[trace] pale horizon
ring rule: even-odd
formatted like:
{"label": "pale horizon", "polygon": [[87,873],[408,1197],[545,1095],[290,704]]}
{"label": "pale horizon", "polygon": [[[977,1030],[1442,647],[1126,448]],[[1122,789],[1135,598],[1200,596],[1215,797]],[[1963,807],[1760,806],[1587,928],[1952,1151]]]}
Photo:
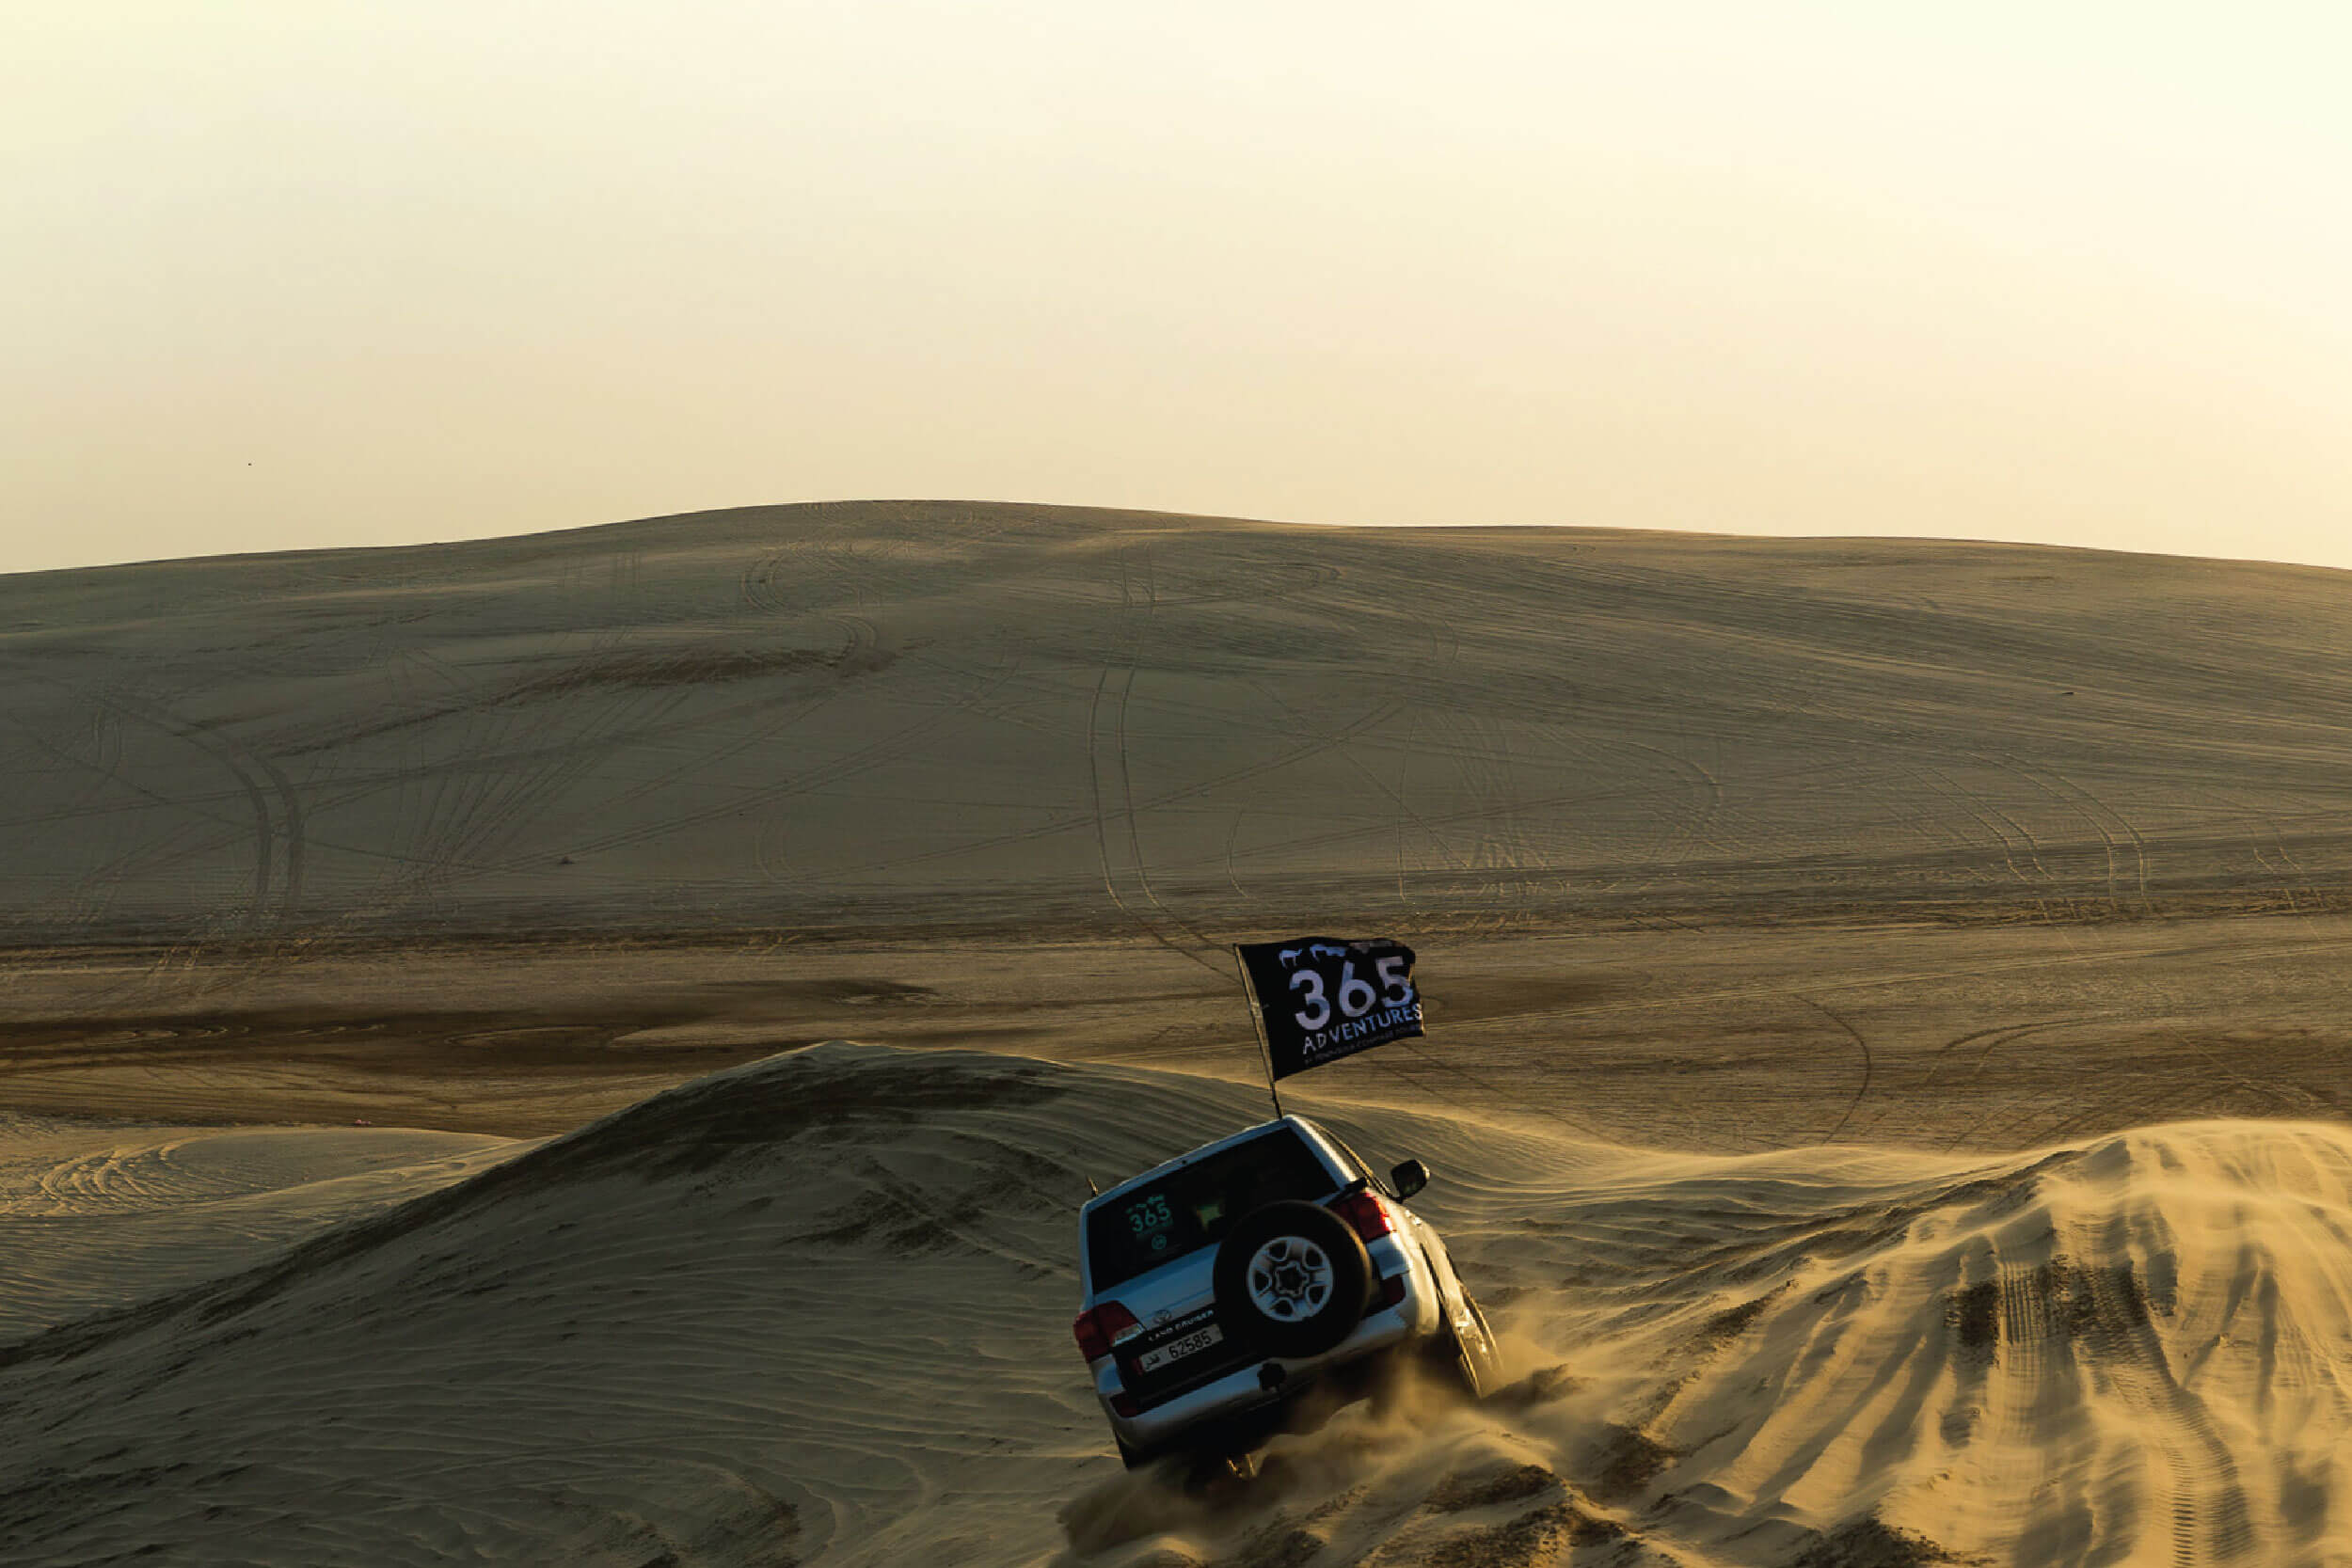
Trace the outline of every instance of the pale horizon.
{"label": "pale horizon", "polygon": [[2115,546],[1977,535],[1910,533],[1764,532],[1515,522],[1423,523],[1362,523],[1226,514],[1188,513],[1150,506],[1098,507],[1080,502],[1051,502],[977,497],[826,497],[785,501],[756,502],[556,526],[516,532],[489,532],[436,538],[365,540],[200,551],[173,556],[143,556],[0,570],[0,578],[190,562],[257,559],[326,550],[399,550],[469,544],[492,544],[632,524],[716,517],[734,512],[793,508],[828,509],[867,505],[1006,508],[1047,514],[1062,510],[1196,518],[1212,523],[1263,524],[1286,528],[1409,531],[1414,531],[1490,529],[1535,531],[1549,529],[1687,538],[1695,543],[1711,540],[1770,540],[1792,545],[1836,541],[1881,545],[2020,546],[2065,551],[2151,556],[2229,564],[2352,571],[2352,564],[2290,560],[2272,556],[2133,549]]}
{"label": "pale horizon", "polygon": [[2265,7],[2204,27],[2105,5],[2055,15],[2010,4],[1943,20],[1821,4],[1773,14],[1690,2],[1641,14],[1498,3],[1433,17],[1334,5],[1111,14],[1085,8],[425,5],[390,15],[139,5],[12,16],[1,75],[20,237],[8,261],[11,373],[0,378],[0,573],[181,557],[487,538],[714,509],[834,499],[962,498],[1358,525],[1542,525],[1772,535],[1963,538],[2350,567],[2352,225],[2335,198],[2352,175],[2352,113],[2329,78],[2348,26],[2316,7]]}

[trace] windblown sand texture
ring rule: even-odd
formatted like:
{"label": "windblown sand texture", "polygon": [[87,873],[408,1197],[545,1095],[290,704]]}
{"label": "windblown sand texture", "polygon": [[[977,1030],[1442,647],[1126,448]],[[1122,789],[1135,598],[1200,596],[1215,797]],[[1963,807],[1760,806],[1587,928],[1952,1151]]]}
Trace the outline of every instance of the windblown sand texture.
{"label": "windblown sand texture", "polygon": [[[1319,530],[1175,516],[936,503],[748,509],[479,545],[184,562],[0,579],[0,1562],[1247,1565],[2335,1563],[2352,1561],[2352,1132],[2344,1128],[2352,578],[2316,570],[1976,545],[1538,531]],[[1420,948],[1432,1035],[1300,1079],[1288,1097],[1377,1158],[1430,1161],[1429,1212],[1507,1337],[1518,1381],[1474,1411],[1431,1389],[1276,1443],[1259,1481],[1200,1491],[1117,1466],[1070,1341],[1076,1203],[1087,1191],[1263,1114],[1225,942],[1313,930],[1393,933]]]}
{"label": "windblown sand texture", "polygon": [[183,1563],[740,1563],[2324,1562],[2342,1559],[2352,1136],[2334,1125],[2200,1122],[1999,1159],[1953,1161],[1874,1149],[1721,1158],[1628,1151],[1516,1125],[1340,1103],[1315,1107],[1367,1150],[1422,1152],[1441,1173],[1426,1203],[1494,1304],[1522,1378],[1482,1409],[1427,1391],[1393,1414],[1350,1409],[1315,1435],[1278,1440],[1259,1481],[1199,1494],[1109,1461],[1066,1342],[1072,1212],[1088,1175],[1136,1168],[1254,1114],[1248,1091],[1180,1074],[828,1044],[701,1080],[424,1197],[344,1225],[239,1273],[1,1350],[0,1524],[24,1562],[113,1562],[152,1547]]}

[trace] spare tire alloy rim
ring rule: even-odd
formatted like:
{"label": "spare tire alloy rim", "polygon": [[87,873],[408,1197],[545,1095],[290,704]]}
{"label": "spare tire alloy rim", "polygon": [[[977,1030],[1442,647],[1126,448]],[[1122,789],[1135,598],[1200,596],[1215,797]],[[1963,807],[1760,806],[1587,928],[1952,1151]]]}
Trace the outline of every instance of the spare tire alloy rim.
{"label": "spare tire alloy rim", "polygon": [[1312,1242],[1298,1236],[1279,1236],[1263,1244],[1252,1257],[1246,1275],[1253,1304],[1268,1318],[1279,1323],[1296,1323],[1315,1316],[1331,1299],[1335,1279],[1334,1266],[1328,1256]]}

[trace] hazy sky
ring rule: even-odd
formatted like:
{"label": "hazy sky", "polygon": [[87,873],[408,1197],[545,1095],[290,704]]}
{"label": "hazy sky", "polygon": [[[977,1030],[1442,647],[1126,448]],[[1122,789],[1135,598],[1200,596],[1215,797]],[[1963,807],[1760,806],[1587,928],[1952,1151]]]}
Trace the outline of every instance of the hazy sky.
{"label": "hazy sky", "polygon": [[0,17],[0,571],[191,553],[462,538],[742,503],[897,496],[1047,500],[1341,522],[1505,522],[2005,538],[2352,564],[2352,9],[2338,4],[1531,4],[714,3],[26,0]]}

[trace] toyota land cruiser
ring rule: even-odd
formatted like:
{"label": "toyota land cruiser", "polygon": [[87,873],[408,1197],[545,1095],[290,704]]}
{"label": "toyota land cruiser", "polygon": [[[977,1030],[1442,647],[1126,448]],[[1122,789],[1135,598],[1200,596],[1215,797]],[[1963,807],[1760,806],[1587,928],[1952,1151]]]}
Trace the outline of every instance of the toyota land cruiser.
{"label": "toyota land cruiser", "polygon": [[1122,1459],[1131,1468],[1167,1453],[1243,1454],[1279,1427],[1310,1388],[1358,1398],[1406,1355],[1422,1354],[1454,1376],[1473,1399],[1491,1387],[1500,1368],[1492,1336],[1435,1230],[1403,1203],[1429,1180],[1420,1161],[1405,1161],[1383,1182],[1335,1135],[1305,1118],[1289,1115],[1194,1150],[1103,1193],[1083,1206],[1080,1221],[1081,1310],[1073,1327]]}

